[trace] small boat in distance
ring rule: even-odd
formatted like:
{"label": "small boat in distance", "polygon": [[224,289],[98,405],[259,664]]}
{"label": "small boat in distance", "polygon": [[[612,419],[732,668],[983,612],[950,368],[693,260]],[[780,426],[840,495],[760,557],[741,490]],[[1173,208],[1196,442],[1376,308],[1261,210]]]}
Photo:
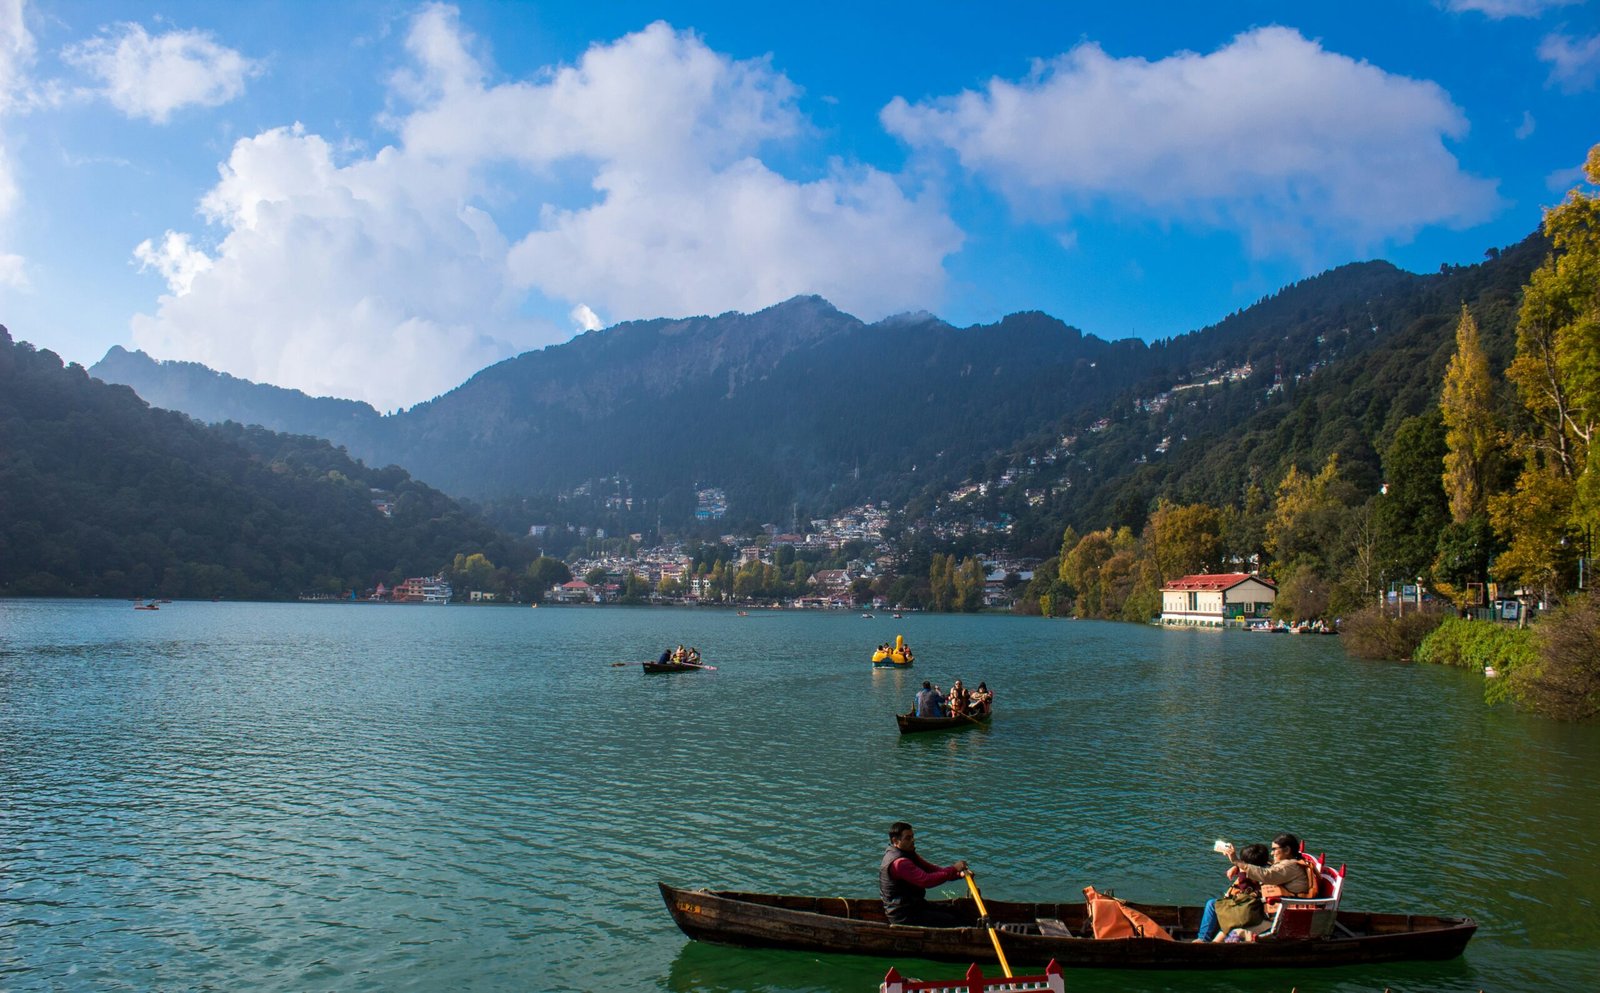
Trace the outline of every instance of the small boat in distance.
{"label": "small boat in distance", "polygon": [[893,645],[881,645],[872,656],[872,662],[875,667],[908,667],[913,664],[914,656],[910,648],[906,644],[902,635],[897,635]]}
{"label": "small boat in distance", "polygon": [[988,727],[993,717],[992,708],[989,712],[979,715],[963,715],[940,717],[918,717],[911,714],[895,714],[900,735],[924,732],[946,730],[956,730],[974,727]]}
{"label": "small boat in distance", "polygon": [[145,610],[154,611],[160,609],[158,603],[153,600],[148,603],[142,604],[136,603],[134,610]]}
{"label": "small boat in distance", "polygon": [[711,665],[680,662],[670,662],[664,663],[653,661],[642,662],[643,671],[647,674],[656,674],[695,671],[715,671],[716,667]]}

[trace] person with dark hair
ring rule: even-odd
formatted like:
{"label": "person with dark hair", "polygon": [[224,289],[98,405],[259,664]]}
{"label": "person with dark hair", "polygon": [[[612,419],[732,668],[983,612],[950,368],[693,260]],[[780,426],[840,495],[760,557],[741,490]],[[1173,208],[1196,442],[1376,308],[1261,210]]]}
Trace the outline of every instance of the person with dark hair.
{"label": "person with dark hair", "polygon": [[992,707],[993,694],[987,687],[985,682],[980,681],[976,690],[972,692],[971,699],[974,706],[980,716],[990,714]]}
{"label": "person with dark hair", "polygon": [[1270,905],[1283,896],[1305,896],[1314,894],[1316,871],[1302,856],[1302,843],[1294,834],[1282,833],[1273,840],[1269,854],[1270,864],[1264,867],[1253,865],[1236,858],[1231,846],[1225,852],[1243,877],[1260,886],[1264,902]]}
{"label": "person with dark hair", "polygon": [[879,876],[880,893],[886,917],[893,924],[933,927],[954,927],[969,926],[972,922],[964,919],[952,909],[930,904],[925,894],[928,888],[962,877],[968,872],[968,865],[963,859],[945,867],[934,866],[916,852],[913,827],[905,822],[896,822],[889,827],[889,845],[880,861]]}
{"label": "person with dark hair", "polygon": [[921,717],[943,717],[942,700],[942,695],[933,688],[930,681],[924,680],[921,691],[917,693],[915,700],[914,716]]}
{"label": "person with dark hair", "polygon": [[964,686],[961,679],[957,678],[954,682],[951,690],[948,695],[946,703],[947,712],[951,716],[963,716],[967,713],[968,701],[968,692]]}
{"label": "person with dark hair", "polygon": [[[1206,900],[1195,942],[1208,942],[1217,938],[1219,934],[1237,927],[1247,927],[1258,923],[1263,919],[1259,885],[1249,880],[1235,864],[1225,872],[1231,884],[1222,897]],[[1266,867],[1269,863],[1269,851],[1266,845],[1251,844],[1238,851],[1238,861],[1259,867]],[[1219,901],[1228,906],[1219,908]],[[1227,915],[1229,920],[1222,920],[1222,915]],[[1253,904],[1253,913],[1248,909]]]}

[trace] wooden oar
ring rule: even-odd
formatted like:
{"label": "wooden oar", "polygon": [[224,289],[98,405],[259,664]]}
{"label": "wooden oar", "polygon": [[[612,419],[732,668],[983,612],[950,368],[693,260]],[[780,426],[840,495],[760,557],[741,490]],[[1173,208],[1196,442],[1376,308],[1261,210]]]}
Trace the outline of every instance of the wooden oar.
{"label": "wooden oar", "polygon": [[[1014,975],[1003,951],[996,929],[990,920],[987,929],[1003,970],[1007,978],[1013,978]],[[988,914],[975,880],[974,874],[969,870],[965,877],[981,917],[987,918]]]}

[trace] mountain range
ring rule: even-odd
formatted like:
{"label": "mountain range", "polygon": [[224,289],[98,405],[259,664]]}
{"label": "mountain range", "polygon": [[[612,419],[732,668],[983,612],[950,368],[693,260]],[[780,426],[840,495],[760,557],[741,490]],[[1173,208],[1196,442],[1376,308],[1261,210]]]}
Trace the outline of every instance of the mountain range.
{"label": "mountain range", "polygon": [[0,508],[0,595],[283,599],[306,594],[333,596],[433,573],[463,554],[483,554],[510,571],[530,562],[533,552],[438,491],[417,482],[398,468],[371,469],[318,439],[229,423],[206,426],[183,414],[151,407],[125,387],[103,383],[50,352],[16,341],[0,326]]}
{"label": "mountain range", "polygon": [[1311,469],[1334,453],[1362,485],[1379,485],[1383,453],[1400,422],[1434,405],[1462,306],[1471,308],[1498,369],[1510,361],[1520,289],[1549,248],[1537,234],[1476,264],[1416,275],[1379,261],[1350,264],[1293,285],[1205,329],[1160,341],[1102,340],[1041,313],[1013,314],[995,324],[958,328],[923,313],[866,324],[817,297],[798,297],[757,313],[628,322],[497,363],[440,397],[387,417],[364,404],[251,383],[190,363],[158,361],[114,347],[90,374],[132,387],[147,402],[210,422],[233,421],[327,439],[372,466],[395,464],[434,487],[485,504],[505,523],[533,522],[586,495],[621,529],[691,526],[699,489],[723,490],[731,522],[788,522],[871,500],[926,514],[956,504],[1002,530],[1019,550],[1050,554],[1064,526],[1138,525],[1158,497],[1236,504],[1251,482],[1270,488],[1291,463]]}

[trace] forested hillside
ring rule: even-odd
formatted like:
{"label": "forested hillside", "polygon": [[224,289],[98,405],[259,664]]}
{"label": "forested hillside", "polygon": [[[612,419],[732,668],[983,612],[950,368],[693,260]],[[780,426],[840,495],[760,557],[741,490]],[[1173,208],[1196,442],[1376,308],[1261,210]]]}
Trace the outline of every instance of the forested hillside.
{"label": "forested hillside", "polygon": [[[483,553],[503,566],[519,563],[521,553],[508,538],[400,468],[370,469],[319,439],[283,435],[230,423],[208,428],[182,414],[151,408],[126,387],[107,385],[0,330],[0,575],[0,594],[284,598],[309,592],[333,593],[445,570],[459,553]],[[374,501],[388,503],[392,516],[381,514]]]}
{"label": "forested hillside", "polygon": [[1206,329],[1163,341],[1102,341],[1039,313],[1013,315],[996,324],[959,329],[922,314],[866,325],[815,297],[798,298],[755,314],[626,323],[491,366],[446,395],[387,418],[362,405],[257,386],[184,363],[156,363],[139,354],[114,351],[92,372],[133,386],[153,404],[292,430],[316,430],[370,463],[399,464],[429,484],[500,507],[533,511],[599,480],[629,508],[606,517],[605,527],[627,531],[680,530],[692,523],[696,488],[717,486],[728,494],[729,527],[804,519],[867,500],[917,508],[964,483],[993,481],[1009,469],[1030,468],[1025,486],[991,488],[973,516],[1009,524],[1003,544],[1043,556],[1068,524],[1082,531],[1110,524],[1140,525],[1159,497],[1222,504],[1242,499],[1251,484],[1271,489],[1292,464],[1319,465],[1336,451],[1359,486],[1378,486],[1383,453],[1402,421],[1434,402],[1456,315],[1462,303],[1475,307],[1494,360],[1508,362],[1517,293],[1544,253],[1545,240],[1536,236],[1478,265],[1418,276],[1377,261],[1348,265],[1285,289]]}

